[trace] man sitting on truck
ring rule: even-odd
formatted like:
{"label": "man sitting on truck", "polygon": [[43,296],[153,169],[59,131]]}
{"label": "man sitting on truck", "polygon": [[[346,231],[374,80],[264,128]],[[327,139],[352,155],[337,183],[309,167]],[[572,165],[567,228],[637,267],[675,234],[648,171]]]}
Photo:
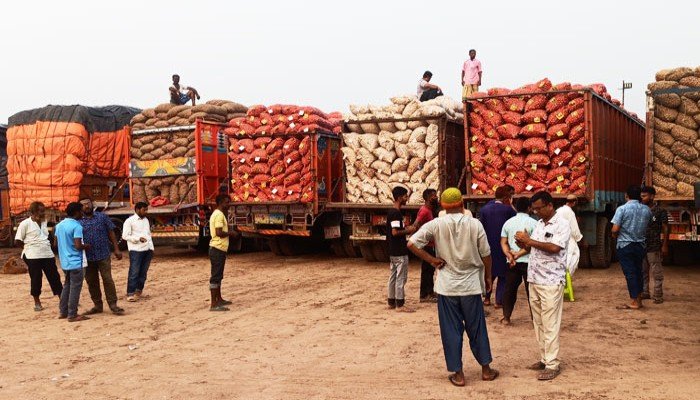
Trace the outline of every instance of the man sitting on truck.
{"label": "man sitting on truck", "polygon": [[195,99],[199,100],[200,96],[195,88],[181,84],[180,83],[180,76],[176,74],[172,75],[173,84],[169,87],[170,95],[170,103],[178,105],[183,105],[190,101],[192,106],[196,105]]}
{"label": "man sitting on truck", "polygon": [[422,78],[419,83],[417,90],[417,96],[421,102],[431,100],[443,95],[443,93],[439,86],[430,83],[433,74],[429,71],[425,71]]}

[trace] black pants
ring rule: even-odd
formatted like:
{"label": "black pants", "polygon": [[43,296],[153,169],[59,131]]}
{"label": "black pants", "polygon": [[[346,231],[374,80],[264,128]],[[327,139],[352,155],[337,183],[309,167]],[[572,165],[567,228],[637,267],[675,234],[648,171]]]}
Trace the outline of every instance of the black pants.
{"label": "black pants", "polygon": [[[420,298],[424,298],[430,295],[434,294],[434,275],[435,269],[429,262],[423,261],[421,265],[420,295]],[[425,247],[425,251],[429,253],[430,255],[435,256],[434,249],[429,247]]]}
{"label": "black pants", "polygon": [[517,300],[517,294],[521,282],[525,282],[525,289],[529,303],[529,287],[527,281],[527,275],[528,263],[517,263],[513,268],[509,268],[506,272],[506,283],[505,292],[503,298],[503,315],[506,319],[510,319]]}
{"label": "black pants", "polygon": [[30,279],[30,294],[33,296],[40,296],[42,288],[42,270],[49,283],[52,290],[53,295],[60,296],[63,288],[59,274],[56,267],[55,258],[29,259],[24,255],[23,259],[27,266]]}
{"label": "black pants", "polygon": [[443,95],[442,91],[441,91],[437,89],[429,89],[425,91],[424,91],[421,96],[419,100],[422,102],[434,99],[438,97]]}
{"label": "black pants", "polygon": [[213,247],[209,247],[209,254],[211,266],[210,289],[220,289],[224,274],[224,270],[227,254],[227,252],[217,249]]}

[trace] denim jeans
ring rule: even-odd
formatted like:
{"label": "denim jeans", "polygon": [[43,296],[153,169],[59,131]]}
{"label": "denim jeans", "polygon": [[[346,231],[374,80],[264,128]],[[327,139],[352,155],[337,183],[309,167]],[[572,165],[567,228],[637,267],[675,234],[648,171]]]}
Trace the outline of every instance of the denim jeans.
{"label": "denim jeans", "polygon": [[63,316],[70,318],[76,317],[77,315],[78,306],[84,277],[84,268],[77,268],[79,269],[67,270],[63,270],[65,278],[65,282],[62,291],[59,304],[59,313]]}
{"label": "denim jeans", "polygon": [[628,291],[631,299],[636,299],[643,292],[643,275],[642,264],[645,253],[645,247],[640,243],[630,243],[623,247],[617,249],[618,258],[627,282]]}
{"label": "denim jeans", "polygon": [[133,295],[134,293],[143,291],[144,286],[147,278],[147,274],[153,255],[153,250],[148,250],[146,251],[129,251],[130,266],[129,269],[127,287],[127,295]]}

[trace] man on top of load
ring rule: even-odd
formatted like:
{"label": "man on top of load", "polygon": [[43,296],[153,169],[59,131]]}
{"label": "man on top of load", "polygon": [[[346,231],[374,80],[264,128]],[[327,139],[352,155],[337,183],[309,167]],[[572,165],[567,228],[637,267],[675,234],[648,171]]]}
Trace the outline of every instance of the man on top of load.
{"label": "man on top of load", "polygon": [[180,79],[179,75],[175,74],[172,77],[173,84],[169,87],[170,95],[170,103],[178,105],[183,105],[190,101],[193,107],[195,104],[195,99],[199,100],[200,97],[196,89],[190,86],[187,86],[180,84]]}
{"label": "man on top of load", "polygon": [[430,83],[433,74],[429,71],[425,71],[422,78],[419,82],[417,90],[417,96],[421,102],[431,100],[443,95],[443,93],[439,86]]}
{"label": "man on top of load", "polygon": [[481,62],[476,59],[476,51],[472,48],[469,52],[469,59],[464,62],[462,70],[462,80],[463,90],[462,95],[463,99],[470,97],[479,90],[479,86],[481,86],[482,70]]}

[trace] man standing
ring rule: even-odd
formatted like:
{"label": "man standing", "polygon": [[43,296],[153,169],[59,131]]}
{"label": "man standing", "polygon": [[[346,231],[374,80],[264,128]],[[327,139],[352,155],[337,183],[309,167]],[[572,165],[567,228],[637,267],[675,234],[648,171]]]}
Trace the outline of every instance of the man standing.
{"label": "man standing", "polygon": [[24,220],[19,224],[15,238],[15,246],[22,248],[21,256],[27,266],[30,279],[30,293],[34,300],[34,311],[42,311],[43,307],[40,300],[42,285],[42,271],[49,283],[54,295],[60,297],[63,288],[57,269],[54,256],[49,239],[49,234],[45,217],[45,205],[40,202],[32,202],[29,207],[30,217]]}
{"label": "man standing", "polygon": [[390,275],[388,283],[388,303],[389,309],[394,309],[404,312],[413,312],[414,310],[405,306],[405,299],[404,288],[407,280],[409,261],[409,256],[406,239],[406,235],[414,233],[417,228],[413,225],[405,226],[404,221],[404,217],[401,209],[407,202],[409,197],[407,189],[401,186],[397,186],[392,189],[392,193],[394,200],[394,207],[388,212],[386,225],[387,237],[390,259]]}
{"label": "man standing", "polygon": [[[482,367],[482,380],[489,381],[496,379],[498,371],[489,367],[492,359],[482,299],[483,292],[491,286],[491,266],[490,249],[483,226],[478,220],[463,214],[462,196],[458,188],[448,188],[441,194],[441,205],[448,213],[423,225],[417,233],[411,237],[408,246],[412,252],[425,261],[430,263],[438,270],[435,290],[438,295],[438,313],[442,342],[448,371],[453,372],[449,377],[450,382],[456,386],[465,386],[462,358],[463,336],[466,331],[473,356]],[[422,248],[434,241],[436,257],[431,255]]]}
{"label": "man standing", "polygon": [[503,317],[500,322],[506,325],[510,325],[511,321],[510,319],[517,300],[517,293],[520,286],[521,282],[525,282],[525,289],[527,297],[529,298],[529,289],[527,281],[527,277],[529,260],[529,251],[526,249],[521,249],[517,244],[515,238],[516,233],[522,231],[532,235],[537,222],[529,216],[530,201],[525,197],[520,197],[515,203],[517,214],[506,222],[503,227],[501,234],[501,247],[506,257],[508,264],[508,268],[506,272],[506,286],[503,298]]}
{"label": "man standing", "polygon": [[[501,308],[505,289],[505,277],[507,269],[507,260],[500,244],[502,228],[507,220],[515,216],[516,212],[511,205],[511,193],[507,186],[502,186],[496,189],[495,198],[482,207],[479,219],[485,229],[491,251],[491,255],[493,262],[492,276],[497,282],[496,287],[495,308]],[[491,289],[486,294],[484,305],[490,305]]]}
{"label": "man standing", "polygon": [[626,198],[627,202],[617,209],[612,220],[612,236],[617,239],[617,255],[627,282],[628,291],[631,299],[631,304],[625,304],[617,307],[617,309],[634,310],[642,308],[643,275],[642,268],[642,261],[646,253],[645,244],[647,227],[652,214],[648,207],[640,203],[641,197],[641,188],[637,185],[632,185],[627,189]]}
{"label": "man standing", "polygon": [[217,207],[210,217],[210,221],[209,225],[211,234],[209,253],[211,268],[210,284],[211,300],[210,311],[229,311],[228,305],[233,303],[223,299],[221,295],[221,285],[223,278],[226,259],[229,246],[229,237],[237,238],[241,234],[236,231],[229,232],[227,215],[230,204],[230,197],[226,194],[219,194],[216,198],[216,203]]}
{"label": "man standing", "polygon": [[88,266],[85,271],[85,278],[94,306],[84,314],[89,315],[103,313],[103,303],[100,285],[100,276],[101,276],[107,304],[114,315],[124,315],[124,310],[117,305],[117,293],[111,270],[111,257],[110,244],[113,249],[115,258],[120,261],[122,257],[114,231],[116,227],[106,214],[94,211],[92,200],[84,197],[80,202],[83,207],[83,217],[80,221],[83,229],[83,242],[91,247],[86,252]]}
{"label": "man standing", "polygon": [[183,105],[190,101],[192,106],[196,105],[195,104],[195,99],[199,100],[200,97],[196,89],[190,86],[186,86],[180,83],[180,76],[175,73],[172,77],[173,82],[169,89],[170,93],[171,103],[178,105]]}
{"label": "man standing", "polygon": [[85,264],[84,251],[90,249],[91,245],[83,243],[83,228],[79,221],[82,215],[81,211],[83,207],[80,203],[74,202],[68,205],[66,211],[67,217],[56,225],[55,233],[61,267],[64,273],[65,279],[59,306],[59,319],[67,318],[69,322],[76,322],[90,319],[89,317],[77,314],[84,273],[83,269]]}
{"label": "man standing", "polygon": [[148,208],[148,204],[144,202],[137,202],[135,205],[135,214],[125,220],[123,226],[122,239],[126,241],[128,246],[130,263],[127,286],[127,301],[133,302],[138,300],[141,296],[147,278],[147,274],[153,255],[154,246],[152,240],[149,221],[147,217]]}
{"label": "man standing", "polygon": [[469,60],[465,61],[463,65],[461,82],[463,86],[462,98],[465,99],[471,96],[479,90],[479,86],[481,86],[482,74],[482,66],[480,61],[476,59],[476,51],[472,48],[469,52]]}
{"label": "man standing", "polygon": [[[642,299],[648,299],[652,298],[655,304],[659,304],[663,303],[663,280],[664,280],[662,263],[663,257],[667,256],[669,251],[669,244],[670,226],[668,223],[668,214],[655,200],[656,188],[649,186],[644,186],[641,191],[641,195],[642,203],[649,206],[652,214],[647,228],[646,239],[646,255],[643,260],[643,288]],[[650,293],[650,280],[653,276],[654,284],[653,298]],[[663,234],[663,241],[661,238]]]}
{"label": "man standing", "polygon": [[[424,203],[419,210],[416,219],[414,223],[416,230],[426,223],[434,219],[434,216],[438,209],[439,204],[436,189],[425,189],[422,195]],[[420,296],[420,302],[436,302],[437,300],[434,291],[434,277],[435,269],[428,261],[423,261],[421,265]],[[432,242],[425,246],[425,251],[434,256],[434,245]]]}
{"label": "man standing", "polygon": [[583,237],[579,227],[576,215],[573,209],[577,203],[577,197],[574,195],[568,195],[566,199],[566,204],[559,208],[556,213],[569,222],[571,232],[571,236],[569,244],[567,248],[567,270],[572,276],[577,269],[580,257],[580,250],[578,246],[578,243]]}
{"label": "man standing", "polygon": [[515,237],[517,246],[526,249],[530,249],[530,254],[528,270],[529,296],[535,334],[540,349],[540,360],[528,368],[541,371],[536,378],[540,380],[551,380],[560,374],[558,354],[560,341],[559,337],[561,321],[564,289],[566,278],[566,262],[567,248],[570,238],[570,228],[568,222],[555,213],[552,196],[546,192],[537,192],[531,199],[531,210],[541,218],[537,223],[531,235],[524,231],[517,232]]}
{"label": "man standing", "polygon": [[431,100],[443,95],[443,93],[439,86],[430,83],[433,74],[429,71],[425,71],[422,78],[419,82],[417,90],[417,96],[421,102]]}

